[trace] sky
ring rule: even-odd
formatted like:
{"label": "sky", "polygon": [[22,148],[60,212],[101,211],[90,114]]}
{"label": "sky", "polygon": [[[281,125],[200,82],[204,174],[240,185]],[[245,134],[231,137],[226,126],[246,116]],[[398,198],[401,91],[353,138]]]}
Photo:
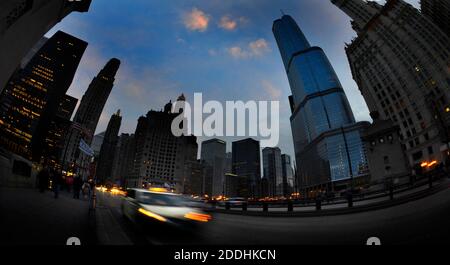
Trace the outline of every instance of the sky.
{"label": "sky", "polygon": [[[329,58],[339,77],[349,100],[357,121],[371,120],[365,102],[352,78],[344,48],[357,35],[351,28],[350,19],[328,0],[119,0],[94,0],[88,13],[72,13],[45,35],[50,38],[58,29],[89,42],[89,44],[68,94],[80,99],[90,83],[110,58],[116,57],[122,61],[114,87],[103,112],[96,133],[104,131],[112,114],[120,108],[123,117],[121,133],[134,133],[138,118],[152,109],[159,110],[170,100],[175,100],[183,92],[190,102],[195,92],[202,92],[204,100],[215,100],[223,102],[227,100],[275,100],[280,101],[280,149],[294,158],[293,143],[289,120],[290,114],[288,98],[291,93],[285,70],[272,31],[272,22],[284,13],[291,15],[297,22],[312,45],[322,47]],[[231,141],[239,138],[224,138],[228,143],[227,149],[231,152]],[[418,0],[410,0],[406,1],[418,7]],[[205,138],[198,138],[200,143]]]}

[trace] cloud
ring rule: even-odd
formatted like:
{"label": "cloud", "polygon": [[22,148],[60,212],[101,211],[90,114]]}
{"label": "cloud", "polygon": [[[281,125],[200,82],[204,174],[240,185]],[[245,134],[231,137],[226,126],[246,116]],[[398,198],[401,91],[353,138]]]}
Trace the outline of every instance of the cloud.
{"label": "cloud", "polygon": [[197,31],[202,32],[206,31],[209,25],[210,20],[210,16],[205,13],[197,8],[193,8],[189,13],[185,14],[184,20],[184,24],[186,28],[192,31]]}
{"label": "cloud", "polygon": [[245,49],[239,46],[234,46],[227,49],[228,53],[233,57],[239,59],[243,59],[261,56],[270,51],[269,45],[268,44],[266,40],[261,38],[255,41],[249,43]]}
{"label": "cloud", "polygon": [[218,25],[219,25],[219,27],[225,30],[232,31],[236,30],[239,24],[241,24],[241,25],[248,22],[248,19],[244,17],[241,17],[237,19],[235,19],[228,15],[226,15],[222,17]]}
{"label": "cloud", "polygon": [[278,88],[274,86],[271,82],[267,80],[263,80],[261,83],[262,86],[267,95],[269,95],[270,99],[273,100],[280,100],[280,99],[282,95],[282,91]]}
{"label": "cloud", "polygon": [[269,51],[270,50],[267,42],[265,39],[259,39],[255,41],[250,43],[249,46],[252,53],[253,54],[258,56],[263,54],[264,53]]}

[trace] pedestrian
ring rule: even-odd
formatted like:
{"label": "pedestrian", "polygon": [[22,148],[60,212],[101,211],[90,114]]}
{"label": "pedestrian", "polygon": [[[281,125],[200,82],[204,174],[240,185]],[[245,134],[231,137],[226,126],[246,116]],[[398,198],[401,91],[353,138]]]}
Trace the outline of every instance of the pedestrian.
{"label": "pedestrian", "polygon": [[68,192],[70,193],[72,188],[73,182],[73,177],[71,176],[66,176],[66,187]]}
{"label": "pedestrian", "polygon": [[42,170],[39,172],[37,177],[39,181],[39,189],[41,193],[44,193],[47,188],[48,188],[50,176],[49,169],[46,163],[44,163],[43,166]]}
{"label": "pedestrian", "polygon": [[82,184],[82,180],[80,176],[75,176],[73,180],[73,186],[74,194],[73,198],[78,199],[80,198],[80,192]]}
{"label": "pedestrian", "polygon": [[60,186],[62,185],[62,174],[60,170],[53,170],[52,175],[52,186],[54,194],[54,198],[57,199],[59,195]]}
{"label": "pedestrian", "polygon": [[88,198],[88,194],[90,194],[90,186],[88,182],[84,182],[83,186],[82,184],[82,188],[83,198],[86,200]]}

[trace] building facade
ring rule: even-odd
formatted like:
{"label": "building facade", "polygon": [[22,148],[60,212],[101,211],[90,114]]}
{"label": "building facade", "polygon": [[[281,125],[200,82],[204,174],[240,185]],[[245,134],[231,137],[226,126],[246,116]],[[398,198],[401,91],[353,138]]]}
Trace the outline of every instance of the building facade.
{"label": "building facade", "polygon": [[96,172],[96,178],[98,183],[111,185],[116,183],[113,177],[113,173],[115,158],[116,150],[118,142],[118,135],[121,125],[122,118],[119,111],[112,115],[107,127],[104,139],[101,148],[98,160]]}
{"label": "building facade", "polygon": [[232,143],[232,174],[237,176],[238,182],[237,195],[240,197],[259,197],[261,194],[260,188],[261,182],[261,170],[260,147],[260,142],[251,138],[238,141]]}
{"label": "building facade", "polygon": [[114,159],[113,168],[113,182],[118,184],[122,187],[126,186],[126,182],[127,178],[131,175],[133,169],[135,150],[135,139],[134,134],[121,134],[118,142]]}
{"label": "building facade", "polygon": [[291,194],[295,192],[295,184],[296,184],[291,158],[290,156],[286,154],[282,154],[281,157],[282,167],[283,187],[283,193],[285,197],[287,197],[291,195]]}
{"label": "building facade", "polygon": [[411,171],[399,137],[399,126],[394,124],[391,120],[381,120],[378,113],[375,112],[371,114],[373,121],[364,134],[363,139],[366,145],[369,167],[371,174],[371,180],[372,186],[382,186],[386,187],[386,184],[391,183],[397,184],[401,181],[409,181],[409,179],[404,177],[409,175]]}
{"label": "building facade", "polygon": [[201,159],[204,163],[205,167],[204,172],[204,177],[203,194],[206,194],[210,196],[218,196],[223,195],[224,189],[225,164],[226,162],[226,142],[219,139],[213,139],[206,141],[202,142],[201,153]]}
{"label": "building facade", "polygon": [[186,164],[197,161],[198,146],[196,136],[186,136],[176,137],[172,134],[171,127],[173,121],[180,113],[172,113],[172,104],[168,102],[163,111],[149,111],[146,115],[139,118],[135,134],[136,142],[136,153],[133,173],[127,181],[129,187],[137,187],[164,186],[169,187],[175,191],[180,193],[184,192],[184,184],[186,177],[192,173],[185,171],[191,167]]}
{"label": "building facade", "polygon": [[276,20],[273,25],[273,32],[276,39],[287,74],[292,92],[290,103],[292,112],[291,125],[294,143],[295,154],[302,187],[312,189],[324,187],[333,188],[339,183],[359,177],[365,177],[368,173],[357,169],[361,166],[367,168],[364,146],[360,138],[360,134],[363,123],[355,127],[355,120],[348,101],[341,84],[335,72],[323,50],[318,47],[312,47],[292,17],[285,15],[280,19]]}
{"label": "building facade", "polygon": [[420,0],[421,9],[421,13],[429,18],[445,33],[450,37],[450,1],[446,0]]}
{"label": "building facade", "polygon": [[263,157],[263,176],[267,181],[267,190],[265,196],[272,197],[280,197],[284,195],[283,188],[283,175],[282,162],[281,151],[278,147],[274,148],[268,148],[263,149],[262,153]]}
{"label": "building facade", "polygon": [[79,100],[69,95],[65,95],[59,106],[55,116],[52,120],[48,128],[44,146],[42,156],[46,158],[52,168],[58,169],[58,170],[62,168],[60,159],[64,148],[65,138],[71,126],[71,118],[75,110],[78,101]]}
{"label": "building facade", "polygon": [[417,9],[401,0],[390,0],[383,6],[376,3],[359,0],[333,0],[332,2],[349,16],[353,20],[352,25],[357,34],[356,38],[346,47],[346,51],[353,75],[371,112],[378,112],[381,120],[392,120],[400,129],[400,139],[411,166],[416,167],[424,162],[436,160],[440,163],[448,160],[448,155],[450,116],[450,39],[428,18],[420,13]]}
{"label": "building facade", "polygon": [[1,0],[0,5],[0,35],[0,69],[0,94],[5,87],[8,81],[15,71],[19,66],[21,61],[38,41],[56,24],[73,11],[84,12],[88,11],[92,0],[68,1],[70,0]]}
{"label": "building facade", "polygon": [[67,170],[86,177],[89,175],[89,164],[92,158],[90,155],[80,151],[80,141],[86,143],[86,145],[91,146],[96,128],[105,105],[114,85],[116,74],[120,66],[120,59],[112,58],[93,80],[89,86],[81,101],[74,118],[72,127],[66,138],[65,148],[62,159],[63,163],[63,167]]}
{"label": "building facade", "polygon": [[0,98],[0,125],[1,131],[0,143],[7,149],[26,158],[39,162],[44,148],[47,131],[73,80],[74,76],[87,45],[87,43],[66,33],[59,31],[52,36],[41,48],[30,61],[25,68],[18,70],[9,81]]}

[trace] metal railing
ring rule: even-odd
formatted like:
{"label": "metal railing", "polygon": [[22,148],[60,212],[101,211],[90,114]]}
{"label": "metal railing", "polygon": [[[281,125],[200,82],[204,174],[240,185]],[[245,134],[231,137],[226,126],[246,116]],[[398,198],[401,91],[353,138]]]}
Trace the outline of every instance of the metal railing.
{"label": "metal railing", "polygon": [[284,208],[288,212],[292,212],[305,211],[305,209],[320,211],[325,207],[335,209],[346,209],[354,207],[355,204],[362,205],[371,205],[370,200],[376,203],[392,201],[400,197],[410,196],[425,190],[432,189],[436,183],[440,183],[446,178],[450,177],[448,173],[444,171],[439,171],[424,175],[406,176],[397,179],[397,185],[388,179],[382,183],[378,183],[361,192],[356,193],[352,192],[340,193],[339,196],[328,196],[325,194],[312,198],[307,198],[273,201],[249,201],[243,202],[237,205],[227,202],[221,202],[212,204],[214,209],[223,209],[227,211],[254,211],[267,212],[271,209],[279,211]]}

